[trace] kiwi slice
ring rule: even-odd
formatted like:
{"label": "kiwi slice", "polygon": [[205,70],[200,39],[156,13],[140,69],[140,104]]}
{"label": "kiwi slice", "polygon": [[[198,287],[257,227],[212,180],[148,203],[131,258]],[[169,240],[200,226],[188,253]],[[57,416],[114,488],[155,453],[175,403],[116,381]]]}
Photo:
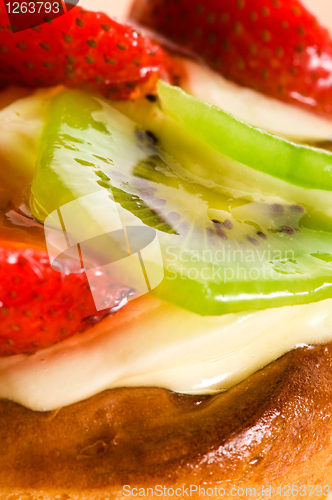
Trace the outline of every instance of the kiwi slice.
{"label": "kiwi slice", "polygon": [[[162,252],[165,276],[161,284],[151,292],[163,299],[203,315],[215,315],[246,310],[312,302],[332,296],[332,270],[331,193],[297,186],[226,157],[160,110],[158,104],[143,100],[130,103],[112,103],[79,91],[66,90],[50,103],[49,115],[40,146],[40,152],[31,191],[31,208],[35,217],[41,221],[54,211],[73,201],[94,193],[107,194],[122,208],[131,220],[139,220],[142,225],[155,229]],[[108,213],[102,213],[97,222],[101,227],[107,226]],[[85,215],[85,226],[96,222],[88,209]]]}

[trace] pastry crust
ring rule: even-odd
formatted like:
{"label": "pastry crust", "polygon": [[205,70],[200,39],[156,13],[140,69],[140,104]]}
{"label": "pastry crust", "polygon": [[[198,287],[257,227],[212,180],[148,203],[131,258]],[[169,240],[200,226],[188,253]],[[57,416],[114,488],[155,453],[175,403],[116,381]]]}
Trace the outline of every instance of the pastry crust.
{"label": "pastry crust", "polygon": [[[9,401],[0,400],[0,499],[16,500],[81,499],[79,500],[134,498],[123,494],[122,486],[153,488],[157,485],[172,487],[199,485],[205,488],[219,486],[229,492],[231,487],[256,488],[255,498],[262,498],[262,487],[272,486],[272,498],[280,498],[276,489],[279,485],[332,485],[332,343],[324,346],[298,348],[272,363],[226,393],[210,397],[186,396],[155,388],[127,388],[105,391],[92,398],[54,412],[44,413],[33,412]],[[200,498],[194,492],[190,498]],[[234,499],[242,496],[231,494]],[[151,494],[144,498],[153,498]]]}

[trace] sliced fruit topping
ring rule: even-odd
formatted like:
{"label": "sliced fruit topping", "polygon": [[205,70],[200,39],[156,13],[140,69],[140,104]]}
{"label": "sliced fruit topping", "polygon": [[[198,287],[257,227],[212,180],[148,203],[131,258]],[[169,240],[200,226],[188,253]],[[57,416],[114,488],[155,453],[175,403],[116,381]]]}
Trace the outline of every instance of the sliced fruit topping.
{"label": "sliced fruit topping", "polygon": [[58,19],[34,28],[12,34],[4,8],[0,12],[0,88],[13,83],[29,87],[37,87],[64,84],[69,87],[84,87],[117,98],[130,98],[153,89],[157,80],[161,78],[171,81],[175,76],[174,64],[170,56],[160,47],[141,35],[130,26],[121,24],[101,13],[89,12],[79,7],[75,7]]}
{"label": "sliced fruit topping", "polygon": [[136,2],[133,12],[133,17],[140,22],[154,29],[197,54],[210,66],[232,80],[280,99],[298,104],[316,111],[331,114],[332,110],[331,88],[332,76],[332,40],[327,30],[321,26],[316,18],[297,0],[239,0],[231,2],[227,0],[146,0]]}
{"label": "sliced fruit topping", "polygon": [[119,306],[128,295],[128,289],[119,286],[111,289],[104,288],[105,309],[101,312],[97,312],[88,281],[85,273],[71,274],[73,263],[69,260],[65,263],[68,275],[53,270],[50,264],[48,254],[41,246],[11,241],[1,240],[0,245],[0,356],[24,353],[31,353],[54,344],[77,333],[84,331],[110,313],[113,307]]}
{"label": "sliced fruit topping", "polygon": [[[332,182],[325,167],[331,156],[320,151],[291,144],[252,128],[207,104],[187,96],[182,90],[159,84],[159,97],[163,111],[158,104],[146,99],[129,103],[114,102],[116,109],[107,102],[77,91],[67,91],[55,98],[50,106],[49,119],[44,131],[39,160],[32,187],[31,207],[35,217],[40,220],[74,200],[85,207],[84,217],[76,221],[82,230],[92,224],[96,225],[95,207],[84,205],[85,196],[97,193],[99,197],[112,197],[130,221],[139,220],[142,227],[150,226],[156,229],[164,260],[165,280],[152,292],[160,297],[202,315],[213,315],[244,310],[312,302],[332,296],[332,267],[328,257],[332,253]],[[97,224],[103,229],[111,216],[106,209],[98,212]],[[325,182],[331,191],[309,188],[311,175],[313,187],[322,188]],[[293,170],[296,185],[287,182]],[[114,248],[120,243],[109,233]],[[315,172],[311,164],[317,165]],[[101,254],[107,249],[100,248]]]}

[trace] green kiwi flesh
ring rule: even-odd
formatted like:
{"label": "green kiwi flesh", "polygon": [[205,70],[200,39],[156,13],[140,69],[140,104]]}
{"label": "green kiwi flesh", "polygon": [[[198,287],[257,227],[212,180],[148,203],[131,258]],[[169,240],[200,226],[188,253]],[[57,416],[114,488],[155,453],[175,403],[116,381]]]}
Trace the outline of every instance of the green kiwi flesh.
{"label": "green kiwi flesh", "polygon": [[[158,104],[144,100],[127,103],[114,103],[77,91],[66,90],[52,100],[40,147],[40,153],[31,191],[31,207],[34,217],[41,221],[54,211],[68,203],[93,193],[107,193],[132,217],[139,219],[142,224],[155,229],[162,252],[165,277],[161,284],[150,292],[156,296],[202,315],[217,315],[232,312],[313,302],[332,297],[332,192],[298,186],[247,166],[221,154],[161,109]],[[85,222],[89,225],[89,213]]]}

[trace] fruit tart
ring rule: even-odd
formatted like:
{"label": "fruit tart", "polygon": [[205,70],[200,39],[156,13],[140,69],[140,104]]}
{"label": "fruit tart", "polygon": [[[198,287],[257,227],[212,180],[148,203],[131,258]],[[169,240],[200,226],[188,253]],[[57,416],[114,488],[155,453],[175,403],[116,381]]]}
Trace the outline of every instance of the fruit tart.
{"label": "fruit tart", "polygon": [[1,5],[0,20],[0,181],[0,444],[0,499],[116,499],[140,497],[234,497],[329,496],[331,483],[332,419],[332,155],[328,149],[331,130],[332,40],[324,23],[307,2],[276,0],[207,1],[153,0],[128,3],[129,24],[113,18],[117,5],[108,3],[108,14],[89,10],[89,2],[67,8],[61,17],[15,32],[8,16],[8,5]]}

